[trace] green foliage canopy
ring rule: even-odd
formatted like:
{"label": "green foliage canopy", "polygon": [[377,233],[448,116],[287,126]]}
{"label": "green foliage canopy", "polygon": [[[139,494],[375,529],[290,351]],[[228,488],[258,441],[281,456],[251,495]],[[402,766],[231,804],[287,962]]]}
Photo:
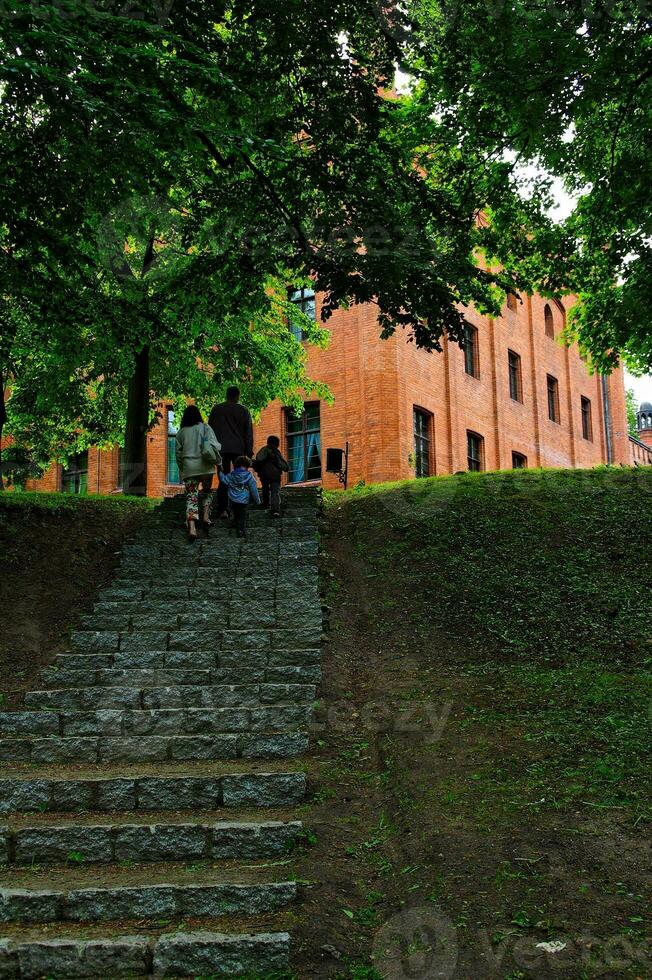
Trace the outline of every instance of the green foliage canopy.
{"label": "green foliage canopy", "polygon": [[[113,441],[123,424],[127,394],[138,357],[147,353],[150,389],[169,399],[189,393],[207,403],[212,382],[240,381],[253,408],[276,396],[290,401],[314,384],[305,374],[305,352],[285,329],[286,284],[313,280],[325,296],[324,319],[343,303],[376,302],[383,335],[405,327],[421,347],[437,349],[443,332],[460,339],[464,304],[498,316],[506,290],[578,291],[584,299],[573,326],[598,365],[611,363],[620,349],[639,367],[650,361],[639,305],[649,260],[645,211],[650,184],[641,126],[649,78],[643,59],[649,39],[646,22],[616,2],[607,16],[587,14],[580,2],[556,5],[447,4],[414,0],[395,10],[368,0],[195,0],[136,11],[68,0],[47,7],[19,0],[6,4],[1,28],[0,123],[0,272],[3,278],[0,371],[13,376],[12,425],[43,441],[42,454],[76,443]],[[549,188],[543,180],[523,194],[514,160],[537,160],[575,191],[590,183],[569,221],[559,227],[545,216]],[[412,93],[399,97],[387,92],[397,61],[416,78]],[[309,339],[325,343],[324,332],[314,326]]]}
{"label": "green foliage canopy", "polygon": [[[546,193],[546,174],[558,177],[576,202],[569,217],[557,229],[557,249],[549,233],[531,238],[533,249],[525,264],[513,263],[512,269],[530,279],[531,264],[547,275],[550,292],[573,291],[581,297],[571,321],[571,330],[599,367],[609,369],[622,354],[634,369],[649,370],[652,365],[652,339],[646,302],[652,278],[652,168],[650,146],[652,115],[652,27],[649,4],[628,0],[560,0],[551,4],[545,0],[467,0],[410,0],[402,36],[405,66],[417,80],[413,102],[423,113],[436,115],[464,156],[469,152],[487,161],[500,160],[510,170],[515,164],[534,165],[544,172],[536,181],[541,192]],[[512,233],[516,230],[508,212],[491,211],[492,219]]]}

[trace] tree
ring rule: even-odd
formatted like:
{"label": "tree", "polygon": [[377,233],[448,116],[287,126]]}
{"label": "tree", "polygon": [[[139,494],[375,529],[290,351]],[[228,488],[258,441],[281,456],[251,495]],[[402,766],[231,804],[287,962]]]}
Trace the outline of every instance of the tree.
{"label": "tree", "polygon": [[[44,383],[36,404],[49,407],[69,433],[101,427],[119,416],[115,399],[127,400],[127,454],[136,468],[143,463],[143,432],[153,387],[158,393],[193,391],[201,371],[225,345],[226,324],[231,359],[255,386],[252,371],[267,368],[260,390],[273,397],[279,361],[268,350],[252,363],[252,315],[270,343],[261,319],[267,284],[312,279],[325,296],[325,319],[342,303],[376,302],[384,336],[403,326],[423,348],[439,350],[441,333],[461,339],[463,303],[497,316],[505,288],[528,288],[542,279],[540,249],[559,247],[536,195],[525,201],[514,193],[507,165],[459,142],[417,98],[398,98],[387,89],[395,62],[411,45],[379,6],[366,0],[201,0],[131,17],[115,13],[112,6],[79,5],[67,0],[47,8],[23,1],[10,4],[0,37],[4,52],[0,153],[4,253],[11,293],[48,322],[49,342],[14,388],[16,422],[30,423],[34,362]],[[99,243],[135,198],[139,215],[138,249],[118,234],[141,264],[139,271],[123,269],[125,253],[106,263]],[[286,380],[303,383],[281,345]],[[266,310],[276,324],[280,299],[276,303]],[[493,216],[490,225],[477,219],[483,209]],[[496,266],[476,261],[482,251]],[[25,282],[18,271],[36,269]]]}
{"label": "tree", "polygon": [[638,424],[637,415],[638,405],[635,394],[634,389],[627,389],[625,393],[626,397],[626,405],[628,428],[628,433],[636,438],[638,435]]}
{"label": "tree", "polygon": [[[647,305],[652,269],[651,227],[652,171],[649,143],[652,97],[652,29],[648,5],[620,0],[562,0],[556,3],[534,0],[453,2],[449,0],[413,0],[405,5],[406,14],[394,14],[404,25],[399,44],[405,69],[415,77],[414,109],[435,117],[464,158],[469,153],[478,160],[478,180],[497,159],[510,171],[510,182],[515,189],[520,166],[535,165],[543,172],[534,182],[545,196],[549,175],[557,176],[576,201],[571,215],[558,227],[533,236],[530,256],[509,263],[508,270],[529,280],[541,279],[551,295],[568,290],[581,297],[570,321],[571,331],[599,368],[608,371],[622,354],[633,368],[644,371],[652,366],[652,334],[649,329]],[[520,232],[505,207],[490,216],[510,233]]]}

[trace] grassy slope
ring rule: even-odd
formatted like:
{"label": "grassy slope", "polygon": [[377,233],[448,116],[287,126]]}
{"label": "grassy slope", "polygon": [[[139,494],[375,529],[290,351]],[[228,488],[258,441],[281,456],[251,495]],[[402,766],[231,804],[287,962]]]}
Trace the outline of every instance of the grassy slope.
{"label": "grassy slope", "polygon": [[[326,577],[332,614],[331,648],[326,657],[325,708],[336,703],[348,722],[327,725],[320,740],[316,822],[329,850],[348,838],[349,884],[342,880],[339,912],[327,913],[350,959],[365,960],[377,928],[403,906],[434,904],[452,919],[461,952],[456,976],[548,976],[546,962],[523,974],[516,943],[562,937],[568,941],[566,976],[606,975],[603,945],[617,939],[627,944],[627,954],[613,976],[641,976],[643,874],[640,870],[646,814],[649,665],[652,619],[652,471],[605,470],[468,475],[365,488],[327,496]],[[478,950],[483,938],[506,955],[494,974]],[[346,799],[335,834],[328,829],[328,811]],[[343,915],[359,927],[351,936],[339,928]],[[581,946],[580,933],[593,935],[592,952]]]}
{"label": "grassy slope", "polygon": [[40,667],[52,661],[56,653],[65,647],[67,634],[82,613],[90,611],[98,590],[111,579],[121,544],[133,534],[154,501],[120,497],[79,497],[61,494],[9,492],[0,494],[0,607],[2,619],[0,634],[0,691],[6,702],[14,704],[17,699],[8,693],[27,688],[34,682]]}
{"label": "grassy slope", "polygon": [[370,626],[384,632],[397,614],[405,635],[399,646],[437,642],[437,660],[471,676],[492,676],[500,686],[500,698],[475,710],[477,718],[504,725],[515,735],[544,741],[559,748],[549,770],[534,771],[517,789],[565,801],[585,794],[599,802],[638,805],[645,760],[641,755],[641,737],[647,726],[652,635],[652,473],[599,470],[467,476],[368,489],[351,495],[348,504],[349,531],[356,551],[369,564],[380,590]]}

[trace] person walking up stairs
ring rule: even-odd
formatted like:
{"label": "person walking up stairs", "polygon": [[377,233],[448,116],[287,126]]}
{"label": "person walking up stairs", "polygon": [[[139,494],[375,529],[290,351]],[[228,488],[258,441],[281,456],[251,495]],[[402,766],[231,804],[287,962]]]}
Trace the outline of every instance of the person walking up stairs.
{"label": "person walking up stairs", "polygon": [[0,713],[0,976],[4,978],[262,976],[288,967],[291,940],[283,920],[297,896],[297,885],[273,867],[303,832],[295,812],[305,796],[305,777],[299,757],[306,751],[311,712],[320,678],[321,611],[317,575],[317,494],[291,490],[284,522],[270,526],[262,513],[254,512],[255,547],[230,536],[222,525],[211,538],[190,545],[178,536],[185,503],[180,497],[166,502],[150,514],[135,543],[124,547],[118,575],[71,638],[71,649],[42,672],[41,688],[26,693],[22,709]]}

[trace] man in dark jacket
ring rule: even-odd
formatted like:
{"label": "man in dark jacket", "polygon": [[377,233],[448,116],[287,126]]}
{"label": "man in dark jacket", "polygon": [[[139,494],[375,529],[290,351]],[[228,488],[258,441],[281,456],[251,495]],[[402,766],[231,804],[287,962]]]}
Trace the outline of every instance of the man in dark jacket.
{"label": "man in dark jacket", "polygon": [[[238,457],[245,456],[251,458],[253,454],[253,427],[250,412],[239,403],[240,393],[238,387],[232,386],[227,389],[225,402],[215,405],[211,412],[208,422],[221,445],[222,468],[225,473],[229,473]],[[228,503],[228,487],[221,480],[216,493],[217,518],[227,513]]]}
{"label": "man in dark jacket", "polygon": [[282,473],[288,471],[289,467],[287,462],[280,453],[280,439],[276,436],[268,436],[267,445],[258,452],[255,462],[255,468],[261,480],[263,507],[271,507],[272,517],[280,517],[280,486]]}

